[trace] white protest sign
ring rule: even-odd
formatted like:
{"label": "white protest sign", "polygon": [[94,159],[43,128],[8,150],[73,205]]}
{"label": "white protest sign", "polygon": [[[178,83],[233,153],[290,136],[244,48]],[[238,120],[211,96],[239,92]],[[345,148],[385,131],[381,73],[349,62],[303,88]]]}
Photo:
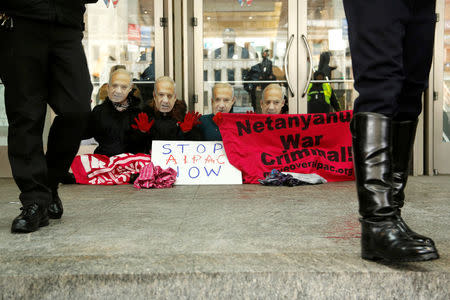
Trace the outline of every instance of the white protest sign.
{"label": "white protest sign", "polygon": [[242,184],[242,173],[228,162],[225,152],[224,147],[222,142],[206,141],[154,141],[152,143],[152,148],[151,159],[154,165],[160,166],[164,169],[170,167],[177,171],[177,177],[175,185],[189,185],[212,184]]}

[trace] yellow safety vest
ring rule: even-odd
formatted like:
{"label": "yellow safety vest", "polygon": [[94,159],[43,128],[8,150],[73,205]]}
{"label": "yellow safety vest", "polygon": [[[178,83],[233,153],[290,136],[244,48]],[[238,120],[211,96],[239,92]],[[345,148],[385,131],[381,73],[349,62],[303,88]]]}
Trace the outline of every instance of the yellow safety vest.
{"label": "yellow safety vest", "polygon": [[328,83],[322,83],[322,91],[314,91],[310,92],[310,88],[311,89],[313,84],[311,83],[310,82],[307,92],[308,98],[307,96],[307,101],[310,101],[311,99],[311,95],[320,94],[318,93],[323,93],[324,95],[325,100],[327,104],[330,104],[330,99],[332,94],[332,90],[330,84]]}

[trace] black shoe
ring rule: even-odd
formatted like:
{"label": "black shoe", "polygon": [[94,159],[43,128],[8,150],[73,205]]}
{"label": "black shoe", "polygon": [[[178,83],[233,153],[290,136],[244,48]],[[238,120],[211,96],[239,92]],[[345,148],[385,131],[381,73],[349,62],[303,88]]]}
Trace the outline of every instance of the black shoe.
{"label": "black shoe", "polygon": [[57,192],[55,192],[51,193],[53,194],[52,201],[48,208],[48,214],[49,218],[54,219],[59,219],[62,217],[63,211],[63,206],[60,198],[59,197]]}
{"label": "black shoe", "polygon": [[401,229],[397,219],[394,217],[385,219],[377,220],[360,219],[362,227],[361,238],[361,255],[363,259],[372,260],[386,260],[392,262],[403,262],[426,261],[439,258],[437,250],[433,245],[422,243],[412,239]]}
{"label": "black shoe", "polygon": [[76,184],[76,180],[74,174],[73,174],[69,172],[68,172],[61,178],[60,182],[63,184]]}
{"label": "black shoe", "polygon": [[49,218],[47,213],[47,209],[37,204],[33,204],[21,208],[22,211],[20,215],[14,219],[11,228],[11,233],[28,233],[36,231],[39,227],[43,227],[49,225]]}

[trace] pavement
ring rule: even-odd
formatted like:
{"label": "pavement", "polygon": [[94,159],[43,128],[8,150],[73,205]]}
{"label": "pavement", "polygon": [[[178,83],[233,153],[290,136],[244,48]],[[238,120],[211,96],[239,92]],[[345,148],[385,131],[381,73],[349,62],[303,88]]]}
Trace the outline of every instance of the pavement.
{"label": "pavement", "polygon": [[137,190],[131,185],[109,186],[61,185],[60,192],[65,211],[61,220],[51,220],[50,225],[30,234],[10,234],[11,221],[19,214],[18,189],[12,179],[0,179],[0,299],[352,299],[450,299],[450,176],[410,177],[406,193],[407,200],[402,214],[409,226],[420,233],[433,238],[441,255],[440,259],[428,262],[395,264],[366,261],[360,258],[360,231],[354,182],[339,182],[320,185],[292,187],[271,187],[256,185],[228,185],[176,186],[170,189]]}

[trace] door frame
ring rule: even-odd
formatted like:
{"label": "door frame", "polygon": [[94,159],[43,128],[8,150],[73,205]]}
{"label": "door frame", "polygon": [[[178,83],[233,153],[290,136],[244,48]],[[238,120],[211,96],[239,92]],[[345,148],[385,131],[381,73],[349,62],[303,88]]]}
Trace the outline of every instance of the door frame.
{"label": "door frame", "polygon": [[435,43],[433,66],[430,76],[430,88],[428,93],[430,101],[428,115],[429,119],[427,123],[430,144],[427,158],[429,162],[428,167],[428,171],[430,175],[445,174],[450,174],[450,161],[447,156],[450,152],[450,142],[442,143],[443,119],[444,85],[444,71],[443,67],[444,63],[445,24],[445,0],[437,0],[436,9],[439,18],[436,24]]}

